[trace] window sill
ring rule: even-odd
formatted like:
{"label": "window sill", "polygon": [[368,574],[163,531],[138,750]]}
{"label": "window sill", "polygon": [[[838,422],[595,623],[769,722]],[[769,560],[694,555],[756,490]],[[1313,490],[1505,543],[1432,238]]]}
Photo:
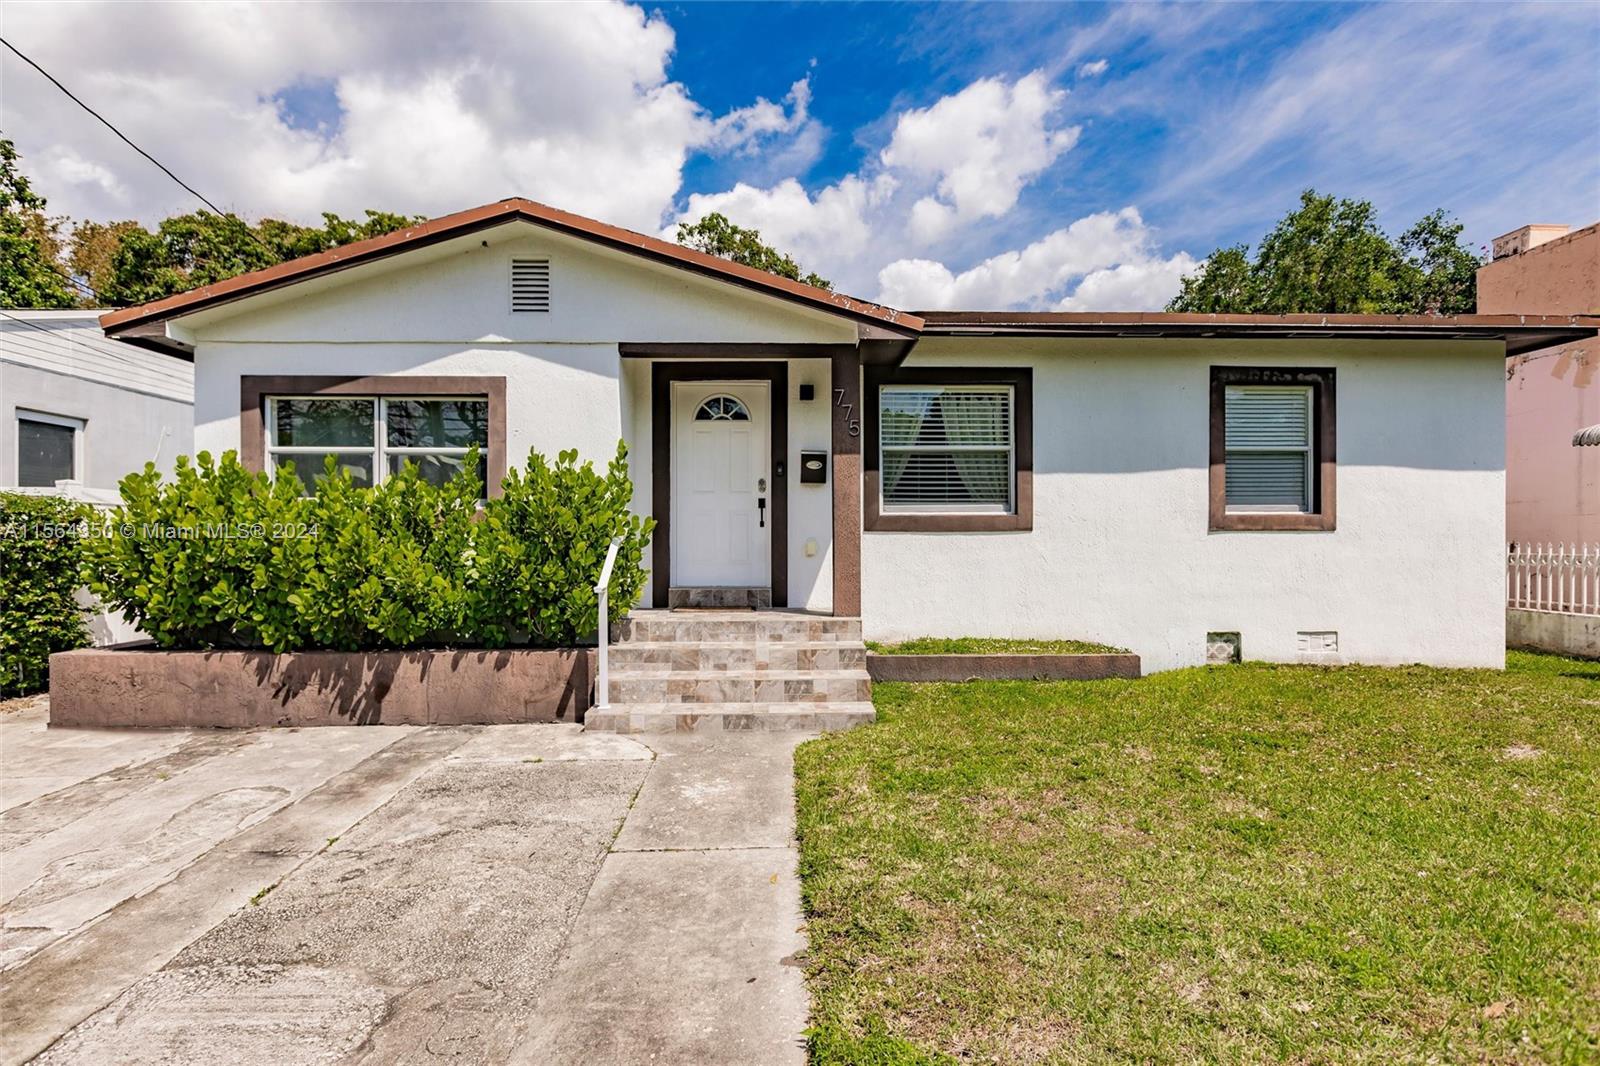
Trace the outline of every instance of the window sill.
{"label": "window sill", "polygon": [[1030,531],[1032,527],[1031,514],[953,513],[945,514],[879,513],[867,514],[864,529],[868,532],[1007,532]]}
{"label": "window sill", "polygon": [[1332,514],[1278,512],[1231,512],[1213,516],[1210,525],[1210,531],[1297,531],[1316,532],[1333,531],[1337,528]]}

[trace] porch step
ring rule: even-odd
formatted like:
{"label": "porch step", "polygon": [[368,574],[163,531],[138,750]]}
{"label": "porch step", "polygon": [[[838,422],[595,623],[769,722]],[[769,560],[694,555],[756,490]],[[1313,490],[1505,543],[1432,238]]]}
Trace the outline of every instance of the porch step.
{"label": "porch step", "polygon": [[754,703],[759,704],[782,703],[855,702],[870,700],[871,682],[865,668],[853,670],[783,670],[671,671],[619,674],[611,678],[611,702],[626,704],[666,703]]}
{"label": "porch step", "polygon": [[613,627],[612,639],[620,644],[631,642],[749,642],[814,642],[839,641],[859,644],[862,639],[860,618],[828,616],[795,610],[749,611],[697,611],[640,610],[632,613]]}
{"label": "porch step", "polygon": [[717,731],[840,731],[871,723],[875,717],[873,705],[865,700],[822,704],[790,703],[739,704],[689,704],[677,703],[614,705],[606,710],[589,710],[584,727],[589,730],[639,734],[649,733]]}
{"label": "porch step", "polygon": [[716,586],[687,587],[675,586],[668,589],[668,607],[674,609],[754,609],[763,610],[772,608],[772,593],[770,587]]}
{"label": "porch step", "polygon": [[715,730],[842,730],[874,720],[860,620],[792,611],[727,610],[637,610],[613,628],[615,642],[608,651],[610,706],[586,713],[585,729],[634,733]]}
{"label": "porch step", "polygon": [[845,640],[797,641],[637,641],[617,644],[610,651],[610,670],[617,677],[666,671],[712,672],[751,671],[860,670],[865,668],[866,649]]}

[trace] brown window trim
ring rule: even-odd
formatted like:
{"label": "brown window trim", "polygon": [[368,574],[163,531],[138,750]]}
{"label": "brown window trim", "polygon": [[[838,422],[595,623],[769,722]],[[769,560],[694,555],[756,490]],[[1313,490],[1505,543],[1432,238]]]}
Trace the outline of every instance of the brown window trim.
{"label": "brown window trim", "polygon": [[[1333,531],[1336,527],[1336,417],[1335,372],[1333,368],[1212,366],[1210,381],[1209,529],[1213,531]],[[1229,385],[1299,385],[1312,387],[1316,423],[1313,444],[1313,462],[1317,470],[1313,485],[1313,508],[1310,513],[1228,512],[1226,505],[1226,480],[1225,392]]]}
{"label": "brown window trim", "polygon": [[441,397],[487,397],[489,439],[485,457],[488,496],[499,497],[507,466],[506,413],[506,378],[498,376],[430,376],[388,375],[360,377],[311,375],[241,375],[240,437],[239,460],[247,470],[259,472],[265,470],[265,398],[277,395],[368,396],[377,397],[418,396]]}
{"label": "brown window trim", "polygon": [[[1033,524],[1033,417],[1031,368],[915,367],[868,366],[864,368],[865,388],[863,397],[865,434],[862,457],[864,476],[864,528],[868,531],[935,532],[1031,531]],[[1014,442],[1015,512],[1010,514],[911,514],[882,511],[879,442],[879,404],[881,387],[893,384],[967,385],[976,384],[1010,384],[1014,391]]]}

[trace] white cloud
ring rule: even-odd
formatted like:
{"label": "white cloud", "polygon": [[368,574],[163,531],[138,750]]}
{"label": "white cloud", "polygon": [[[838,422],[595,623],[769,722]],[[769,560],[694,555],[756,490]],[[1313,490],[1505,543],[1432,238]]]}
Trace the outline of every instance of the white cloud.
{"label": "white cloud", "polygon": [[911,235],[925,245],[943,238],[956,226],[976,219],[1000,217],[1013,208],[1024,185],[1051,165],[1077,142],[1080,126],[1059,127],[1053,122],[1066,96],[1065,90],[1051,87],[1043,74],[1036,71],[1010,84],[998,78],[984,78],[926,108],[906,111],[899,116],[891,141],[879,157],[886,168],[934,182],[934,191],[916,201],[910,216]]}
{"label": "white cloud", "polygon": [[[695,221],[714,210],[760,232],[765,240],[792,253],[803,265],[822,272],[847,291],[860,291],[882,282],[878,273],[892,252],[963,238],[976,222],[1006,217],[1015,207],[1024,188],[1073,146],[1080,130],[1057,121],[1066,94],[1036,72],[1013,82],[984,78],[928,106],[897,114],[888,145],[860,171],[812,193],[791,177],[763,186],[743,182],[724,192],[692,195],[676,221]],[[907,280],[893,291],[921,292],[939,289],[935,278],[943,266],[927,259],[898,263],[890,276]],[[664,228],[668,235],[676,231],[675,223]]]}
{"label": "white cloud", "polygon": [[1109,67],[1109,61],[1104,58],[1081,64],[1077,70],[1077,76],[1081,79],[1087,79],[1097,77],[1105,73]]}
{"label": "white cloud", "polygon": [[[894,178],[884,173],[870,179],[852,175],[811,195],[792,177],[765,189],[741,183],[722,193],[692,195],[679,220],[693,222],[712,212],[720,212],[738,224],[759,230],[763,240],[794,255],[804,265],[845,263],[873,251],[878,218],[897,187]],[[668,237],[677,230],[674,224],[665,230]]]}
{"label": "white cloud", "polygon": [[1114,267],[1094,271],[1085,276],[1072,293],[1058,302],[1054,309],[1064,311],[1141,311],[1162,309],[1180,289],[1182,277],[1198,270],[1200,262],[1183,251],[1165,259],[1157,258],[1141,259],[1122,263]]}
{"label": "white cloud", "polygon": [[[878,290],[899,305],[1045,307],[1075,299],[1155,301],[1178,260],[1157,256],[1136,210],[1097,214],[964,270],[947,266],[990,252],[998,233],[1015,233],[1023,191],[1071,151],[1081,131],[1064,116],[1068,94],[1043,73],[979,79],[929,104],[886,117],[881,144],[858,171],[817,189],[800,182],[829,132],[814,114],[810,75],[793,82],[780,101],[763,98],[714,116],[669,75],[675,34],[663,15],[630,5],[414,5],[323,4],[294,7],[220,3],[201,5],[48,4],[8,0],[6,35],[226,210],[312,221],[325,209],[352,215],[367,207],[433,215],[520,194],[633,228],[673,233],[674,223],[719,210],[851,291]],[[5,124],[53,211],[81,218],[155,220],[199,205],[15,59],[4,58]],[[677,213],[685,163],[696,151],[736,159],[744,180],[722,191],[691,195]]]}
{"label": "white cloud", "polygon": [[1185,252],[1163,259],[1154,249],[1153,237],[1136,208],[1128,207],[1116,212],[1100,212],[1080,219],[1024,247],[987,258],[971,268],[957,274],[941,263],[925,259],[903,259],[889,264],[879,272],[879,299],[893,306],[909,309],[1043,308],[1052,304],[1059,310],[1144,310],[1160,308],[1178,289],[1178,279],[1197,265]]}
{"label": "white cloud", "polygon": [[[620,3],[581,5],[406,5],[306,5],[6,3],[6,36],[213,201],[251,216],[270,214],[314,221],[323,209],[355,214],[368,207],[436,215],[512,195],[525,195],[633,228],[657,229],[680,189],[683,165],[691,151],[733,152],[819,142],[806,81],[797,82],[781,105],[760,99],[719,119],[707,114],[667,72],[675,37],[666,19]],[[3,62],[6,128],[54,210],[79,217],[155,219],[200,205],[8,53]],[[308,85],[335,96],[339,115],[333,126],[297,128],[279,101],[285,91]]]}

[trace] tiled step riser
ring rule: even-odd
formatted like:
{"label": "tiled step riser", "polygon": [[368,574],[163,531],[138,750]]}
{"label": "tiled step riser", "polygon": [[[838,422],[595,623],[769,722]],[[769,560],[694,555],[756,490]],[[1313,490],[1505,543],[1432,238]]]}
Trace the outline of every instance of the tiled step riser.
{"label": "tiled step riser", "polygon": [[609,650],[609,665],[613,674],[619,676],[634,673],[658,673],[664,671],[711,672],[773,670],[788,671],[828,671],[865,669],[866,655],[865,648],[828,644],[811,647],[781,643],[737,645],[668,644],[648,645],[623,643]]}
{"label": "tiled step riser", "polygon": [[674,609],[753,609],[766,610],[772,607],[771,588],[745,587],[671,587],[668,596],[668,607]]}
{"label": "tiled step riser", "polygon": [[633,641],[654,643],[667,642],[689,643],[708,642],[772,643],[777,642],[861,642],[861,620],[853,618],[811,618],[756,613],[740,618],[698,618],[691,614],[673,615],[664,614],[650,616],[632,616],[612,627],[612,640],[619,644]]}
{"label": "tiled step riser", "polygon": [[867,709],[802,711],[754,709],[703,711],[694,710],[647,711],[625,708],[589,711],[585,728],[597,731],[638,734],[678,733],[685,732],[842,731],[874,721],[874,711]]}
{"label": "tiled step riser", "polygon": [[611,679],[611,702],[615,704],[673,703],[793,703],[870,701],[871,681],[864,673],[860,676],[805,678],[760,679],[695,676],[681,677],[636,677],[620,674]]}

